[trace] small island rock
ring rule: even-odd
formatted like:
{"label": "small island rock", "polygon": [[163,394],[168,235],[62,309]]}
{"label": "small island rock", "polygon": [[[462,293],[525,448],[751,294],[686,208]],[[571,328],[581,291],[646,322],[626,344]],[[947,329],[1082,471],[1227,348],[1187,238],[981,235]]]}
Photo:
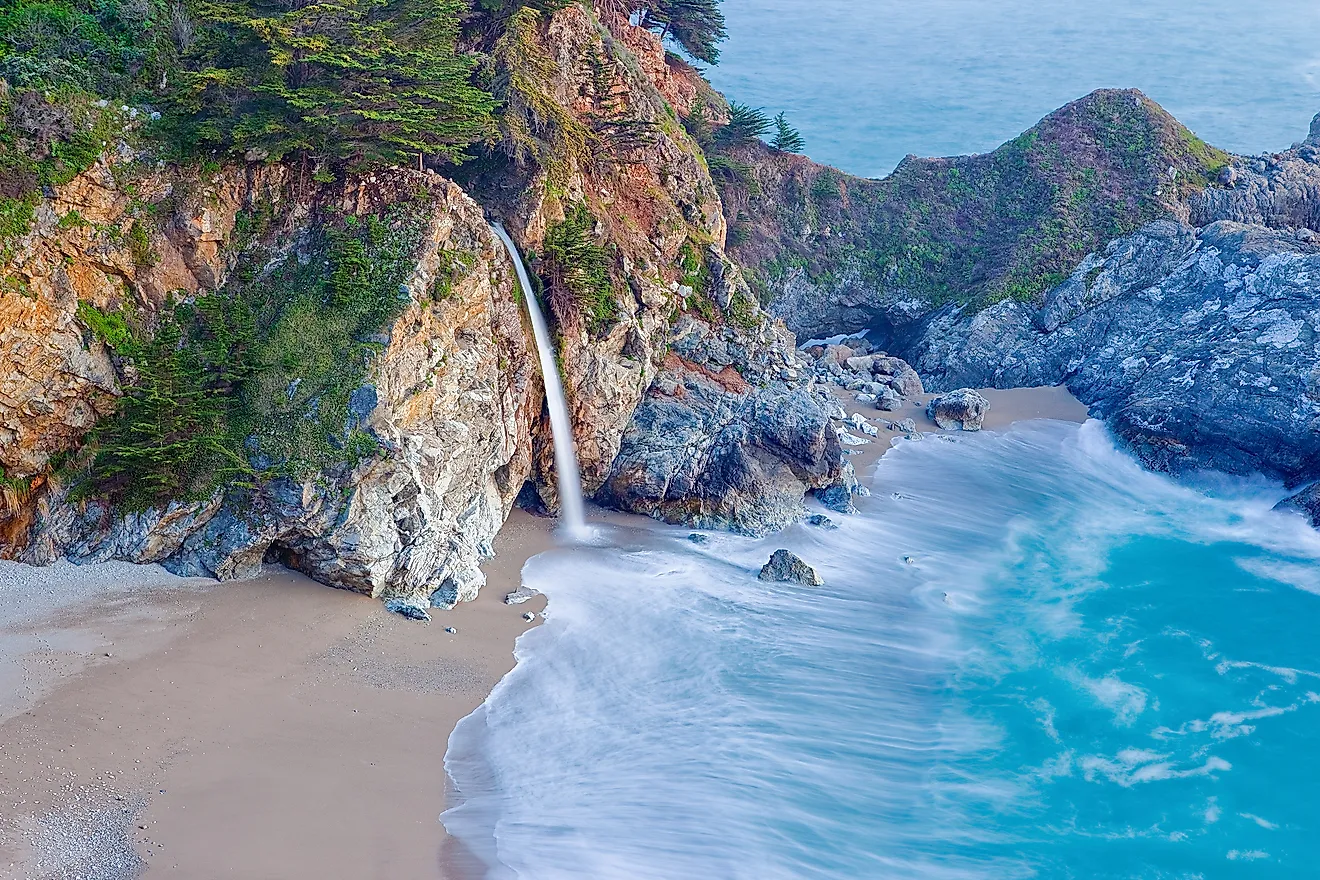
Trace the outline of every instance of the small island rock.
{"label": "small island rock", "polygon": [[765,581],[797,583],[806,586],[822,586],[824,582],[814,568],[786,549],[779,549],[774,552],[769,561],[760,571],[758,578]]}

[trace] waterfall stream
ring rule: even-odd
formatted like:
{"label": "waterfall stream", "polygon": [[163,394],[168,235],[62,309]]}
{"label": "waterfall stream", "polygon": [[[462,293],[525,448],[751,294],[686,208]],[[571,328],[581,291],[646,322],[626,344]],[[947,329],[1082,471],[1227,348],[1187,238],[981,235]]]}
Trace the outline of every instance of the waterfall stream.
{"label": "waterfall stream", "polygon": [[581,483],[572,430],[561,381],[547,324],[532,286],[525,266],[515,245],[502,225],[492,222],[491,229],[504,245],[513,262],[532,324],[542,370],[552,430],[562,524],[569,537],[576,539],[584,535],[586,531]]}

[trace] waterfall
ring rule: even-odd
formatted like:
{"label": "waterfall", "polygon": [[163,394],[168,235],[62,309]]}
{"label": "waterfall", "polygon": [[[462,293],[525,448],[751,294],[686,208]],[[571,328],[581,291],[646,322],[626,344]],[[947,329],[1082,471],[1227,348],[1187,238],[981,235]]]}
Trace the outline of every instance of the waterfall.
{"label": "waterfall", "polygon": [[532,324],[542,370],[552,430],[561,516],[565,531],[571,538],[580,538],[586,531],[581,483],[572,430],[559,373],[548,328],[523,262],[513,242],[501,223],[491,223],[491,229],[503,243],[513,262]]}

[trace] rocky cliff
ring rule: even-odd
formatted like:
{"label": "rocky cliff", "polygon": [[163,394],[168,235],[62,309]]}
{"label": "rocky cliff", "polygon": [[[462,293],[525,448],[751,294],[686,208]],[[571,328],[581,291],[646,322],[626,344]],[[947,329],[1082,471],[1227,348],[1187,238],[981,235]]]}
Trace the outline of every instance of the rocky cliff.
{"label": "rocky cliff", "polygon": [[[33,230],[16,245],[9,267],[14,286],[0,300],[18,316],[2,333],[6,390],[0,398],[0,414],[11,433],[3,454],[8,479],[31,481],[26,503],[13,506],[11,554],[37,564],[65,554],[77,560],[114,558],[163,563],[176,572],[231,577],[249,575],[266,560],[282,562],[328,584],[373,594],[470,598],[483,580],[478,568],[531,469],[531,426],[541,395],[513,291],[511,265],[492,239],[480,208],[455,185],[433,174],[399,171],[329,183],[299,182],[292,169],[275,166],[229,166],[202,180],[186,168],[134,178],[130,198],[120,169],[103,162],[41,204]],[[97,493],[70,497],[79,474],[50,469],[51,458],[75,455],[94,420],[110,416],[139,365],[125,360],[87,325],[87,304],[103,312],[125,309],[146,326],[161,321],[169,297],[235,298],[236,275],[262,262],[255,284],[276,264],[320,259],[313,233],[328,218],[372,218],[403,202],[422,205],[398,298],[407,300],[377,341],[365,382],[351,391],[347,417],[378,444],[377,451],[299,477],[252,453],[253,475],[242,488],[220,489],[198,500],[175,499],[130,510]],[[134,207],[155,206],[148,233],[133,238]],[[292,404],[299,402],[296,379],[277,390]],[[253,217],[265,217],[265,229],[253,230]]]}
{"label": "rocky cliff", "polygon": [[[471,597],[483,579],[477,566],[516,499],[532,485],[541,505],[556,506],[549,426],[511,266],[485,225],[489,215],[504,220],[528,258],[553,324],[587,490],[604,503],[674,521],[755,532],[783,526],[801,513],[804,493],[854,485],[823,403],[800,367],[792,335],[759,308],[738,267],[724,252],[725,214],[704,157],[679,120],[710,87],[688,66],[667,55],[658,37],[617,15],[571,4],[550,14],[523,7],[481,44],[493,90],[507,103],[498,138],[467,165],[443,171],[361,170],[308,162],[239,161],[174,166],[123,138],[86,170],[45,188],[31,200],[34,222],[5,240],[0,263],[0,555],[40,563],[59,557],[162,562],[175,571],[229,578],[277,561],[333,586],[439,605]],[[674,444],[673,419],[685,426],[682,444]]]}
{"label": "rocky cliff", "polygon": [[1201,468],[1269,475],[1293,485],[1320,478],[1320,394],[1317,390],[1320,212],[1320,115],[1306,141],[1278,154],[1237,157],[1207,146],[1138,92],[1098,92],[1053,114],[1027,133],[987,156],[906,161],[885,181],[861,181],[792,156],[755,148],[749,156],[757,184],[741,209],[760,219],[729,215],[745,236],[735,250],[758,274],[771,309],[801,334],[820,336],[870,329],[870,338],[912,363],[931,390],[1065,384],[1116,432],[1150,468],[1175,472]]}

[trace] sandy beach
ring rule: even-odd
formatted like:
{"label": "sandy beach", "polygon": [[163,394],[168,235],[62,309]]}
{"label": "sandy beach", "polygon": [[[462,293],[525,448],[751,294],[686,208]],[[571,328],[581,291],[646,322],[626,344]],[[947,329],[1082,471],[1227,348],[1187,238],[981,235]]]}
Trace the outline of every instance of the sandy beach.
{"label": "sandy beach", "polygon": [[[465,859],[437,820],[445,805],[444,753],[449,734],[513,665],[513,642],[530,625],[521,615],[542,610],[544,599],[507,607],[502,597],[519,586],[523,562],[553,545],[550,522],[516,510],[500,535],[480,598],[421,625],[385,612],[379,601],[327,588],[278,568],[255,580],[225,583],[175,578],[159,568],[121,565],[36,569],[0,562],[0,878],[152,878],[414,878],[463,876]],[[1084,421],[1086,409],[1061,388],[984,391],[992,406],[985,429],[994,430],[1031,417]],[[882,414],[843,396],[849,412],[860,412],[882,428],[871,444],[855,447],[854,464],[864,480],[895,436],[882,422],[912,417],[924,433],[938,430],[924,416],[926,396],[909,401],[902,412]]]}
{"label": "sandy beach", "polygon": [[[516,510],[501,534],[481,598],[421,624],[387,613],[379,602],[279,570],[253,580],[220,584],[174,578],[156,567],[30,568],[0,563],[0,673],[8,700],[0,706],[0,878],[102,880],[132,877],[239,878],[420,878],[452,875],[454,859],[438,820],[445,794],[444,754],[449,733],[513,665],[513,642],[529,625],[521,615],[544,607],[539,598],[518,606],[503,605],[527,558],[551,546],[550,523]],[[80,590],[51,586],[67,579],[84,583]]]}

